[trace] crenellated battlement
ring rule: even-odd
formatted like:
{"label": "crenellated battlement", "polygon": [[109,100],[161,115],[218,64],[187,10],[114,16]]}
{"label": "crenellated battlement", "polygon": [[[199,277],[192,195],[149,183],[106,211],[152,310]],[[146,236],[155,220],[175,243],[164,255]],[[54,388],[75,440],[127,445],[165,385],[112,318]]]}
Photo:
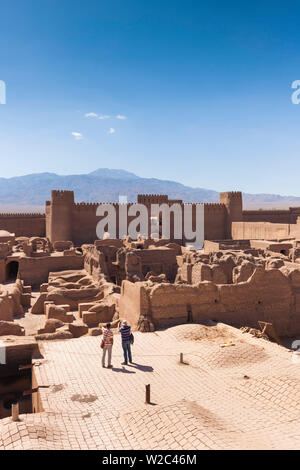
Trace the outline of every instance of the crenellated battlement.
{"label": "crenellated battlement", "polygon": [[128,207],[135,203],[127,203],[107,202],[93,202],[89,203],[82,202],[74,204],[75,211],[76,210],[80,210],[78,211],[87,210],[94,210],[103,205],[112,205],[116,208],[120,206],[126,206]]}
{"label": "crenellated battlement", "polygon": [[6,217],[10,218],[15,217],[21,218],[19,217],[26,218],[30,218],[34,217],[38,218],[45,217],[45,213],[0,213],[0,218],[4,218]]}
{"label": "crenellated battlement", "polygon": [[231,191],[226,193],[229,195],[227,196],[232,197],[236,197],[240,198],[242,196],[242,192],[238,191]]}
{"label": "crenellated battlement", "polygon": [[75,203],[74,205],[76,209],[88,209],[92,208],[92,209],[97,207],[102,203],[92,202],[82,202],[78,203]]}
{"label": "crenellated battlement", "polygon": [[53,190],[52,189],[51,194],[58,197],[70,194],[74,195],[74,191],[70,190]]}
{"label": "crenellated battlement", "polygon": [[230,191],[228,192],[221,192],[220,195],[220,202],[224,201],[235,200],[242,200],[242,192],[238,191]]}
{"label": "crenellated battlement", "polygon": [[183,206],[196,206],[194,207],[199,206],[205,206],[206,203],[195,203],[185,202],[187,203],[182,203]]}
{"label": "crenellated battlement", "polygon": [[224,203],[204,203],[204,206],[205,210],[209,210],[210,211],[215,210],[213,211],[219,210],[224,211],[226,207]]}
{"label": "crenellated battlement", "polygon": [[167,203],[169,202],[168,197],[168,195],[158,194],[139,194],[137,197],[137,202],[143,204],[151,204],[155,203],[158,204]]}
{"label": "crenellated battlement", "polygon": [[52,190],[51,193],[51,203],[59,204],[60,203],[74,204],[74,191],[64,190]]}
{"label": "crenellated battlement", "polygon": [[164,194],[148,194],[144,193],[146,194],[138,194],[137,198],[141,197],[142,198],[149,198],[153,197],[162,198],[167,198],[168,200],[168,195]]}

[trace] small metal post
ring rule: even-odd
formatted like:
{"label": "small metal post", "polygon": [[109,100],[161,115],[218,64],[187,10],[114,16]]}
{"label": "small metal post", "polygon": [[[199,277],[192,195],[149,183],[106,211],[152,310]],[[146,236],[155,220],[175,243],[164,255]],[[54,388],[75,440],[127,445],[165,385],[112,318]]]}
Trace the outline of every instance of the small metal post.
{"label": "small metal post", "polygon": [[145,386],[146,390],[144,391],[146,392],[145,395],[145,402],[146,404],[150,404],[151,401],[150,396],[150,384],[146,385]]}
{"label": "small metal post", "polygon": [[14,404],[13,403],[11,408],[12,412],[12,421],[18,421],[19,419],[19,404],[17,403]]}
{"label": "small metal post", "polygon": [[185,362],[183,360],[183,353],[180,353],[180,363],[181,363]]}

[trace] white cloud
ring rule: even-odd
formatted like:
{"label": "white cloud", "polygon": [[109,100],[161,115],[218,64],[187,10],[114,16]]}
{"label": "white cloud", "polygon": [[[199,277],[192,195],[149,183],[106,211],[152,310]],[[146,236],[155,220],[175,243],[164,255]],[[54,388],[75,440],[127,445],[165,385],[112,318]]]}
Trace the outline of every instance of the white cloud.
{"label": "white cloud", "polygon": [[71,134],[75,139],[76,140],[81,140],[83,139],[83,135],[81,133],[77,132],[72,132]]}
{"label": "white cloud", "polygon": [[[111,116],[109,115],[102,114],[98,115],[97,113],[91,112],[90,113],[86,113],[85,116],[87,118],[97,118],[101,120],[106,120],[111,118]],[[122,120],[126,120],[127,118],[127,116],[119,114],[115,116],[116,118],[117,119]]]}
{"label": "white cloud", "polygon": [[110,134],[114,134],[116,132],[114,128],[110,128],[108,132]]}

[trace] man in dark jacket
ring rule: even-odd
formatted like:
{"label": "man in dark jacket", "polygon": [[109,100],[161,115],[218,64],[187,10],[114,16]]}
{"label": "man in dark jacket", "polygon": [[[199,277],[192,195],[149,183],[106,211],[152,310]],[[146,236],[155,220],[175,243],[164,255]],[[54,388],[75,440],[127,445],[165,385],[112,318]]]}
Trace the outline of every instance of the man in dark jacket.
{"label": "man in dark jacket", "polygon": [[131,331],[131,327],[128,325],[126,320],[122,320],[122,327],[120,327],[121,325],[120,321],[119,323],[119,331],[121,334],[122,341],[122,345],[124,357],[124,361],[121,365],[128,365],[128,359],[131,364],[132,362],[131,344],[130,339]]}

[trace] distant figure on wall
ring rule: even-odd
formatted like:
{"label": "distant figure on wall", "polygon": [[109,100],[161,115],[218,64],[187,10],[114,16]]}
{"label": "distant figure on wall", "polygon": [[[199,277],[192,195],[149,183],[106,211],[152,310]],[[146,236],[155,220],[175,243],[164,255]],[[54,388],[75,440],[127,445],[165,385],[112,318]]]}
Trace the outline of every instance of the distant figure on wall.
{"label": "distant figure on wall", "polygon": [[129,363],[132,363],[132,360],[131,345],[133,342],[133,336],[131,333],[131,327],[128,325],[126,320],[122,320],[122,327],[120,327],[121,326],[121,322],[119,322],[119,327],[119,331],[121,334],[122,341],[122,345],[124,357],[124,362],[122,362],[122,365],[127,365],[129,359]]}
{"label": "distant figure on wall", "polygon": [[106,354],[108,351],[108,368],[112,368],[113,367],[111,363],[112,354],[113,340],[113,333],[111,330],[111,324],[107,323],[105,329],[103,326],[102,329],[103,335],[102,344],[101,346],[103,350],[102,359],[102,367],[105,367],[105,360]]}

